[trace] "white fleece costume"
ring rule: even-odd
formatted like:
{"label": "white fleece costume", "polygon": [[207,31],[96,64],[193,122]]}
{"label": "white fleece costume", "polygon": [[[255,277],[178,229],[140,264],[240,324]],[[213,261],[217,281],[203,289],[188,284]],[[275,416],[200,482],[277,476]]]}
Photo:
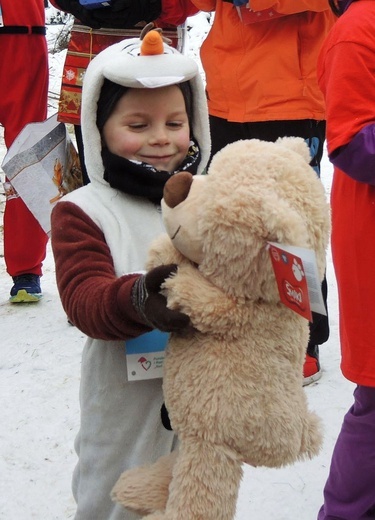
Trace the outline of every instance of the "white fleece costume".
{"label": "white fleece costume", "polygon": [[96,125],[97,104],[104,78],[127,87],[150,88],[175,84],[190,80],[193,96],[193,133],[201,151],[198,173],[202,173],[209,156],[209,137],[207,107],[203,86],[196,63],[164,44],[164,54],[155,56],[139,56],[140,39],[124,41],[107,48],[92,61],[86,73],[83,90],[82,127],[86,161],[91,183],[63,198],[54,208],[52,216],[52,244],[55,257],[57,281],[63,306],[72,322],[88,336],[83,353],[80,394],[81,414],[81,426],[75,445],[79,460],[73,477],[73,492],[77,502],[76,520],[127,520],[139,518],[111,501],[110,492],[117,479],[125,469],[156,460],[173,449],[174,435],[163,427],[160,420],[160,408],[163,401],[161,379],[128,382],[125,351],[125,340],[148,331],[131,305],[130,293],[139,272],[144,270],[149,244],[156,236],[164,231],[159,207],[145,198],[131,196],[112,188],[103,178],[104,168],[101,156],[101,138]]}

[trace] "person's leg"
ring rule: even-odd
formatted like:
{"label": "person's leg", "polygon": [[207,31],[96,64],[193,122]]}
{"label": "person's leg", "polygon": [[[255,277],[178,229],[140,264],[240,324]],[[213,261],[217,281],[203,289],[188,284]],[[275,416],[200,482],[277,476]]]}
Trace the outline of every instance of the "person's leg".
{"label": "person's leg", "polygon": [[[312,322],[310,322],[310,334],[304,367],[304,385],[307,385],[319,379],[321,375],[321,371],[319,357],[319,346],[326,342],[329,337],[329,325],[327,299],[327,292],[328,290],[326,276],[325,274],[321,286],[323,300],[327,315],[320,314],[312,312]],[[324,121],[300,121],[296,126],[297,135],[304,138],[310,149],[311,159],[310,163],[320,178],[320,166],[324,148],[325,135],[326,125]],[[288,134],[293,131],[294,122],[292,122],[292,127],[287,129]]]}
{"label": "person's leg", "polygon": [[368,520],[375,519],[375,388],[358,386],[354,392],[354,404],[344,417],[344,421],[333,452],[329,475],[324,490],[324,504],[318,514],[318,520]]}
{"label": "person's leg", "polygon": [[[212,156],[226,145],[241,139],[257,139],[274,142],[279,138],[285,136],[289,137],[293,136],[303,138],[309,147],[311,155],[311,165],[320,177],[320,164],[323,154],[326,125],[324,121],[305,120],[287,121],[272,121],[248,123],[241,123],[229,122],[218,117],[210,116],[210,127],[212,142]],[[304,368],[304,385],[309,384],[319,379],[321,375],[319,359],[319,346],[327,341],[329,336],[329,325],[327,305],[327,283],[325,275],[322,284],[322,294],[327,314],[326,316],[313,312],[313,319],[310,325],[310,335]]]}
{"label": "person's leg", "polygon": [[246,128],[245,124],[232,122],[228,122],[227,120],[213,116],[209,116],[209,121],[211,137],[211,160],[214,155],[228,144],[229,144],[242,139],[247,139],[246,134]]}
{"label": "person's leg", "polygon": [[[1,86],[1,111],[0,115],[4,130],[5,143],[8,148],[25,125],[31,122],[43,121],[47,115],[48,67],[45,37],[41,35],[7,35],[6,41],[2,40],[2,58],[0,68],[1,76],[4,80]],[[4,219],[4,255],[8,273],[13,277],[25,274],[42,275],[42,263],[45,257],[48,237],[22,200],[17,194],[10,193],[5,206]]]}
{"label": "person's leg", "polygon": [[[252,138],[256,138],[268,141],[276,141],[278,137],[286,136],[288,137],[293,136],[303,138],[309,147],[311,158],[310,164],[314,169],[320,178],[320,164],[323,155],[326,125],[325,121],[303,120],[297,120],[295,121],[274,121],[248,124],[248,135]],[[312,312],[312,322],[310,322],[310,333],[309,342],[307,346],[306,357],[304,367],[304,379],[303,384],[306,385],[318,380],[321,376],[321,369],[319,359],[319,346],[327,341],[329,337],[329,326],[327,300],[327,283],[325,275],[321,287],[324,304],[326,309],[327,315]]]}
{"label": "person's leg", "polygon": [[89,339],[83,351],[80,390],[81,422],[80,431],[75,443],[78,461],[73,478],[72,487],[77,506],[75,520],[135,520],[139,517],[111,500],[111,491],[122,473],[129,469],[153,463],[160,457],[170,454],[175,446],[176,439],[174,433],[165,429],[161,423],[160,410],[163,401],[162,380],[156,379],[133,382],[127,382],[127,368],[125,350],[125,342],[113,342],[105,348],[102,342]]}

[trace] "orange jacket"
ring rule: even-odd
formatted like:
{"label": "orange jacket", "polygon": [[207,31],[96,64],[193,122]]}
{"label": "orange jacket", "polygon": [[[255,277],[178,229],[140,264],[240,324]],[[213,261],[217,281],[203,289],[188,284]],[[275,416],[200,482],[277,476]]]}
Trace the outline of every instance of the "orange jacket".
{"label": "orange jacket", "polygon": [[277,13],[285,16],[245,25],[241,20],[235,6],[231,2],[220,0],[192,0],[201,11],[215,11],[213,25],[201,48],[201,60],[206,75],[209,112],[212,115],[236,122],[250,122],[276,120],[312,119],[319,120],[325,119],[323,96],[318,86],[316,75],[317,58],[322,42],[336,19],[329,8],[328,0],[250,0],[253,12],[271,8]]}

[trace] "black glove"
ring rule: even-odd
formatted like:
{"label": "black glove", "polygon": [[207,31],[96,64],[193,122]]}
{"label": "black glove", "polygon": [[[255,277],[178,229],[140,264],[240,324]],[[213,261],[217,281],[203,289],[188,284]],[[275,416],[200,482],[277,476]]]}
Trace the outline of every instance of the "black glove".
{"label": "black glove", "polygon": [[64,11],[72,14],[85,25],[86,25],[94,29],[100,29],[101,25],[98,20],[95,19],[94,14],[95,11],[98,11],[98,9],[93,10],[89,10],[80,5],[79,0],[56,0],[56,3],[60,9]]}
{"label": "black glove", "polygon": [[161,287],[166,278],[177,271],[177,265],[173,264],[158,266],[151,270],[146,274],[139,277],[134,284],[132,291],[132,303],[145,324],[165,332],[177,332],[189,328],[190,320],[186,314],[176,311],[167,308],[167,299],[160,293]]}
{"label": "black glove", "polygon": [[100,23],[102,27],[116,28],[123,29],[132,28],[138,23],[143,21],[147,23],[155,20],[161,15],[161,0],[112,0],[110,7],[95,10],[95,18]]}
{"label": "black glove", "polygon": [[150,22],[158,18],[161,12],[161,0],[112,0],[110,6],[96,9],[87,9],[80,5],[79,0],[55,0],[61,9],[71,13],[83,23],[95,29],[103,27],[123,29],[132,28],[141,21]]}

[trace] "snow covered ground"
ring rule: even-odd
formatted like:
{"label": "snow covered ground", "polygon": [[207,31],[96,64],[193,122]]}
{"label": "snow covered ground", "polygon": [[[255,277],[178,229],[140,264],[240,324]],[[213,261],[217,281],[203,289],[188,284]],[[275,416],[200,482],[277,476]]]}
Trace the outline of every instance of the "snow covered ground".
{"label": "snow covered ground", "polygon": [[[12,281],[6,272],[2,249],[2,227],[0,241],[0,406],[2,418],[0,425],[0,520],[66,520],[74,517],[74,504],[70,488],[71,475],[76,461],[73,444],[79,424],[78,396],[81,353],[85,338],[81,332],[69,325],[60,303],[56,287],[53,258],[49,246],[44,266],[42,285],[44,297],[39,304],[12,305],[7,302]],[[332,450],[344,414],[351,404],[354,386],[343,378],[339,369],[340,357],[338,326],[337,292],[330,251],[327,252],[327,277],[329,286],[330,340],[321,348],[322,380],[305,388],[311,408],[321,416],[324,427],[324,444],[319,456],[312,460],[277,470],[246,467],[239,497],[236,520],[315,520],[322,501],[322,491],[328,472]],[[206,14],[199,14],[189,20],[188,53],[197,58],[200,44],[209,27]],[[56,110],[64,52],[50,55],[50,114]],[[332,169],[325,155],[323,163],[322,180],[329,197]],[[49,27],[48,36],[51,50],[59,27]],[[6,151],[0,131],[0,163]],[[5,201],[1,187],[0,208],[2,217]]]}

